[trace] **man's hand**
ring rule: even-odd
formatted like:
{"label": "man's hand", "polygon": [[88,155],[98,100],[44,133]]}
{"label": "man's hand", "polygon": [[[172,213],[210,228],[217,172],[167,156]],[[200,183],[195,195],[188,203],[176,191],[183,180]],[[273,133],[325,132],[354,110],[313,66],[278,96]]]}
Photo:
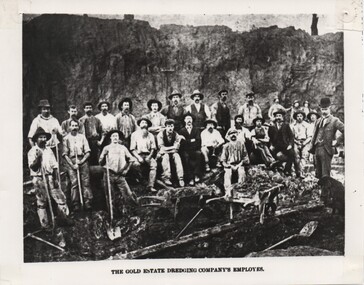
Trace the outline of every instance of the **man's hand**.
{"label": "man's hand", "polygon": [[78,170],[79,169],[79,165],[77,164],[75,164],[71,167],[75,170]]}
{"label": "man's hand", "polygon": [[332,147],[336,147],[337,145],[337,140],[333,140],[332,143]]}
{"label": "man's hand", "polygon": [[270,150],[273,151],[275,150],[274,146],[270,146]]}
{"label": "man's hand", "polygon": [[293,149],[292,148],[292,146],[290,144],[287,148],[287,150]]}
{"label": "man's hand", "polygon": [[143,158],[140,156],[139,157],[138,155],[137,160],[141,165],[144,161]]}

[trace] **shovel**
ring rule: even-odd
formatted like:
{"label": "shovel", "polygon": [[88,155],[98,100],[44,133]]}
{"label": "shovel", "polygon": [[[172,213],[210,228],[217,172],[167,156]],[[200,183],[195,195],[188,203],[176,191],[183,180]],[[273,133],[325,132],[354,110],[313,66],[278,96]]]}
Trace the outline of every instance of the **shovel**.
{"label": "shovel", "polygon": [[279,242],[264,250],[262,251],[267,251],[276,247],[296,237],[310,237],[316,229],[318,225],[318,222],[316,221],[311,221],[304,225],[304,226],[299,233],[300,234],[295,234]]}
{"label": "shovel", "polygon": [[112,201],[111,188],[110,177],[109,168],[108,155],[106,155],[106,166],[107,182],[109,206],[110,218],[110,223],[108,228],[107,229],[107,234],[110,240],[114,240],[121,237],[121,232],[120,227],[113,227],[113,208]]}
{"label": "shovel", "polygon": [[[82,193],[81,180],[79,166],[76,171],[77,171],[77,179],[79,191],[79,194],[81,207],[82,211],[84,208],[83,195]],[[76,164],[78,164],[78,159],[77,154],[78,156],[76,145],[75,145],[74,149]]]}
{"label": "shovel", "polygon": [[55,218],[52,205],[52,201],[50,195],[48,184],[45,173],[45,169],[43,165],[41,167],[41,171],[44,185],[46,192],[47,199],[50,213],[52,222],[52,232],[54,231],[55,227]]}

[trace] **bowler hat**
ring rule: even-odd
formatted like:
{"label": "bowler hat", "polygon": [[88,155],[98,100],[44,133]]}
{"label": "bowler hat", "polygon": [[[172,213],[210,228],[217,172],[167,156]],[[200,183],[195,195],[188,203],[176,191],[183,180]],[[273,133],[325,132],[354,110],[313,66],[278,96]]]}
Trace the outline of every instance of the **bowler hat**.
{"label": "bowler hat", "polygon": [[221,89],[218,93],[218,95],[222,95],[220,94],[224,92],[228,93],[228,90],[224,89]]}
{"label": "bowler hat", "polygon": [[330,98],[326,97],[322,98],[321,97],[320,103],[320,107],[323,108],[328,108],[331,104]]}
{"label": "bowler hat", "polygon": [[150,99],[147,103],[147,105],[149,109],[150,110],[151,110],[151,106],[153,103],[157,103],[158,105],[158,111],[162,108],[162,104],[159,100],[155,99]]}
{"label": "bowler hat", "polygon": [[51,134],[45,131],[42,127],[38,127],[32,138],[32,141],[35,142],[36,142],[39,136],[42,135],[46,135],[47,141],[51,138]]}
{"label": "bowler hat", "polygon": [[273,111],[273,116],[276,116],[278,114],[282,114],[283,116],[287,113],[284,111],[286,110],[280,109],[278,110],[274,112]]}
{"label": "bowler hat", "polygon": [[124,102],[128,102],[130,106],[130,109],[132,109],[132,104],[133,106],[131,99],[129,98],[124,98],[119,102],[118,107],[119,108],[117,109],[122,110],[122,106]]}
{"label": "bowler hat", "polygon": [[253,119],[253,121],[252,121],[255,126],[256,122],[256,121],[260,120],[262,122],[262,126],[265,122],[264,118],[260,117],[255,117],[257,118]]}
{"label": "bowler hat", "polygon": [[320,116],[318,112],[317,114],[317,112],[313,110],[314,111],[310,111],[307,115],[307,117],[310,121],[311,119],[311,115],[313,115],[313,114],[317,116],[318,119]]}
{"label": "bowler hat", "polygon": [[122,140],[124,139],[124,135],[121,131],[117,130],[112,130],[108,132],[105,137],[108,141],[109,140],[111,139],[111,135],[115,133],[118,133],[119,135],[119,139]]}
{"label": "bowler hat", "polygon": [[100,103],[99,101],[98,108],[100,111],[101,109],[101,105],[103,104],[107,104],[109,111],[111,108],[111,106],[109,102],[105,101],[101,101]]}
{"label": "bowler hat", "polygon": [[173,96],[177,95],[178,96],[181,98],[182,98],[182,94],[176,90],[173,90],[173,91],[168,97],[169,100],[171,100]]}
{"label": "bowler hat", "polygon": [[302,114],[303,115],[303,119],[307,118],[306,117],[306,115],[304,111],[300,110],[296,111],[293,115],[293,119],[296,120],[297,120],[297,116],[298,114]]}
{"label": "bowler hat", "polygon": [[215,128],[217,127],[217,122],[215,120],[211,119],[207,119],[204,123],[204,124],[206,128],[206,125],[210,123],[214,124]]}
{"label": "bowler hat", "polygon": [[190,97],[192,99],[197,95],[199,95],[201,100],[203,100],[204,96],[200,91],[196,89],[196,91],[195,89]]}
{"label": "bowler hat", "polygon": [[49,108],[51,107],[48,100],[47,99],[43,99],[39,101],[38,108],[40,108],[44,107]]}
{"label": "bowler hat", "polygon": [[146,121],[148,125],[148,128],[152,126],[152,122],[147,118],[145,117],[140,118],[137,122],[137,125],[140,126],[140,124],[142,121]]}

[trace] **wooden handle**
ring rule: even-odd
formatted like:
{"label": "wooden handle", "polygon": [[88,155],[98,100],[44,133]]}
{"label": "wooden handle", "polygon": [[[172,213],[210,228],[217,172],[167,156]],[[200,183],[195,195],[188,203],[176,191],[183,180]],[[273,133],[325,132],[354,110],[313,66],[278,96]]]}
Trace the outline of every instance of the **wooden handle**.
{"label": "wooden handle", "polygon": [[280,245],[296,237],[297,235],[298,234],[293,234],[295,235],[292,235],[289,237],[279,242],[264,250],[262,251],[267,251],[276,247],[279,245]]}

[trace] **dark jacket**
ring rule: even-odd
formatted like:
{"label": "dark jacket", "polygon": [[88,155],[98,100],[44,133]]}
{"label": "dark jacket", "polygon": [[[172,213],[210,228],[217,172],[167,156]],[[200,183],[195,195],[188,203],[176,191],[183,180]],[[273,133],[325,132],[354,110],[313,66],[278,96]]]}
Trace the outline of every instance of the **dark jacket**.
{"label": "dark jacket", "polygon": [[285,123],[284,122],[279,130],[278,130],[276,122],[275,124],[269,127],[268,133],[270,140],[272,146],[278,151],[286,150],[289,145],[294,146],[294,136],[292,131],[289,125]]}
{"label": "dark jacket", "polygon": [[186,139],[184,140],[182,140],[181,146],[181,150],[184,151],[196,151],[201,149],[201,142],[200,131],[198,128],[194,127],[192,129],[191,134],[189,134],[186,128],[187,127],[185,127],[181,129],[179,133],[181,135]]}

